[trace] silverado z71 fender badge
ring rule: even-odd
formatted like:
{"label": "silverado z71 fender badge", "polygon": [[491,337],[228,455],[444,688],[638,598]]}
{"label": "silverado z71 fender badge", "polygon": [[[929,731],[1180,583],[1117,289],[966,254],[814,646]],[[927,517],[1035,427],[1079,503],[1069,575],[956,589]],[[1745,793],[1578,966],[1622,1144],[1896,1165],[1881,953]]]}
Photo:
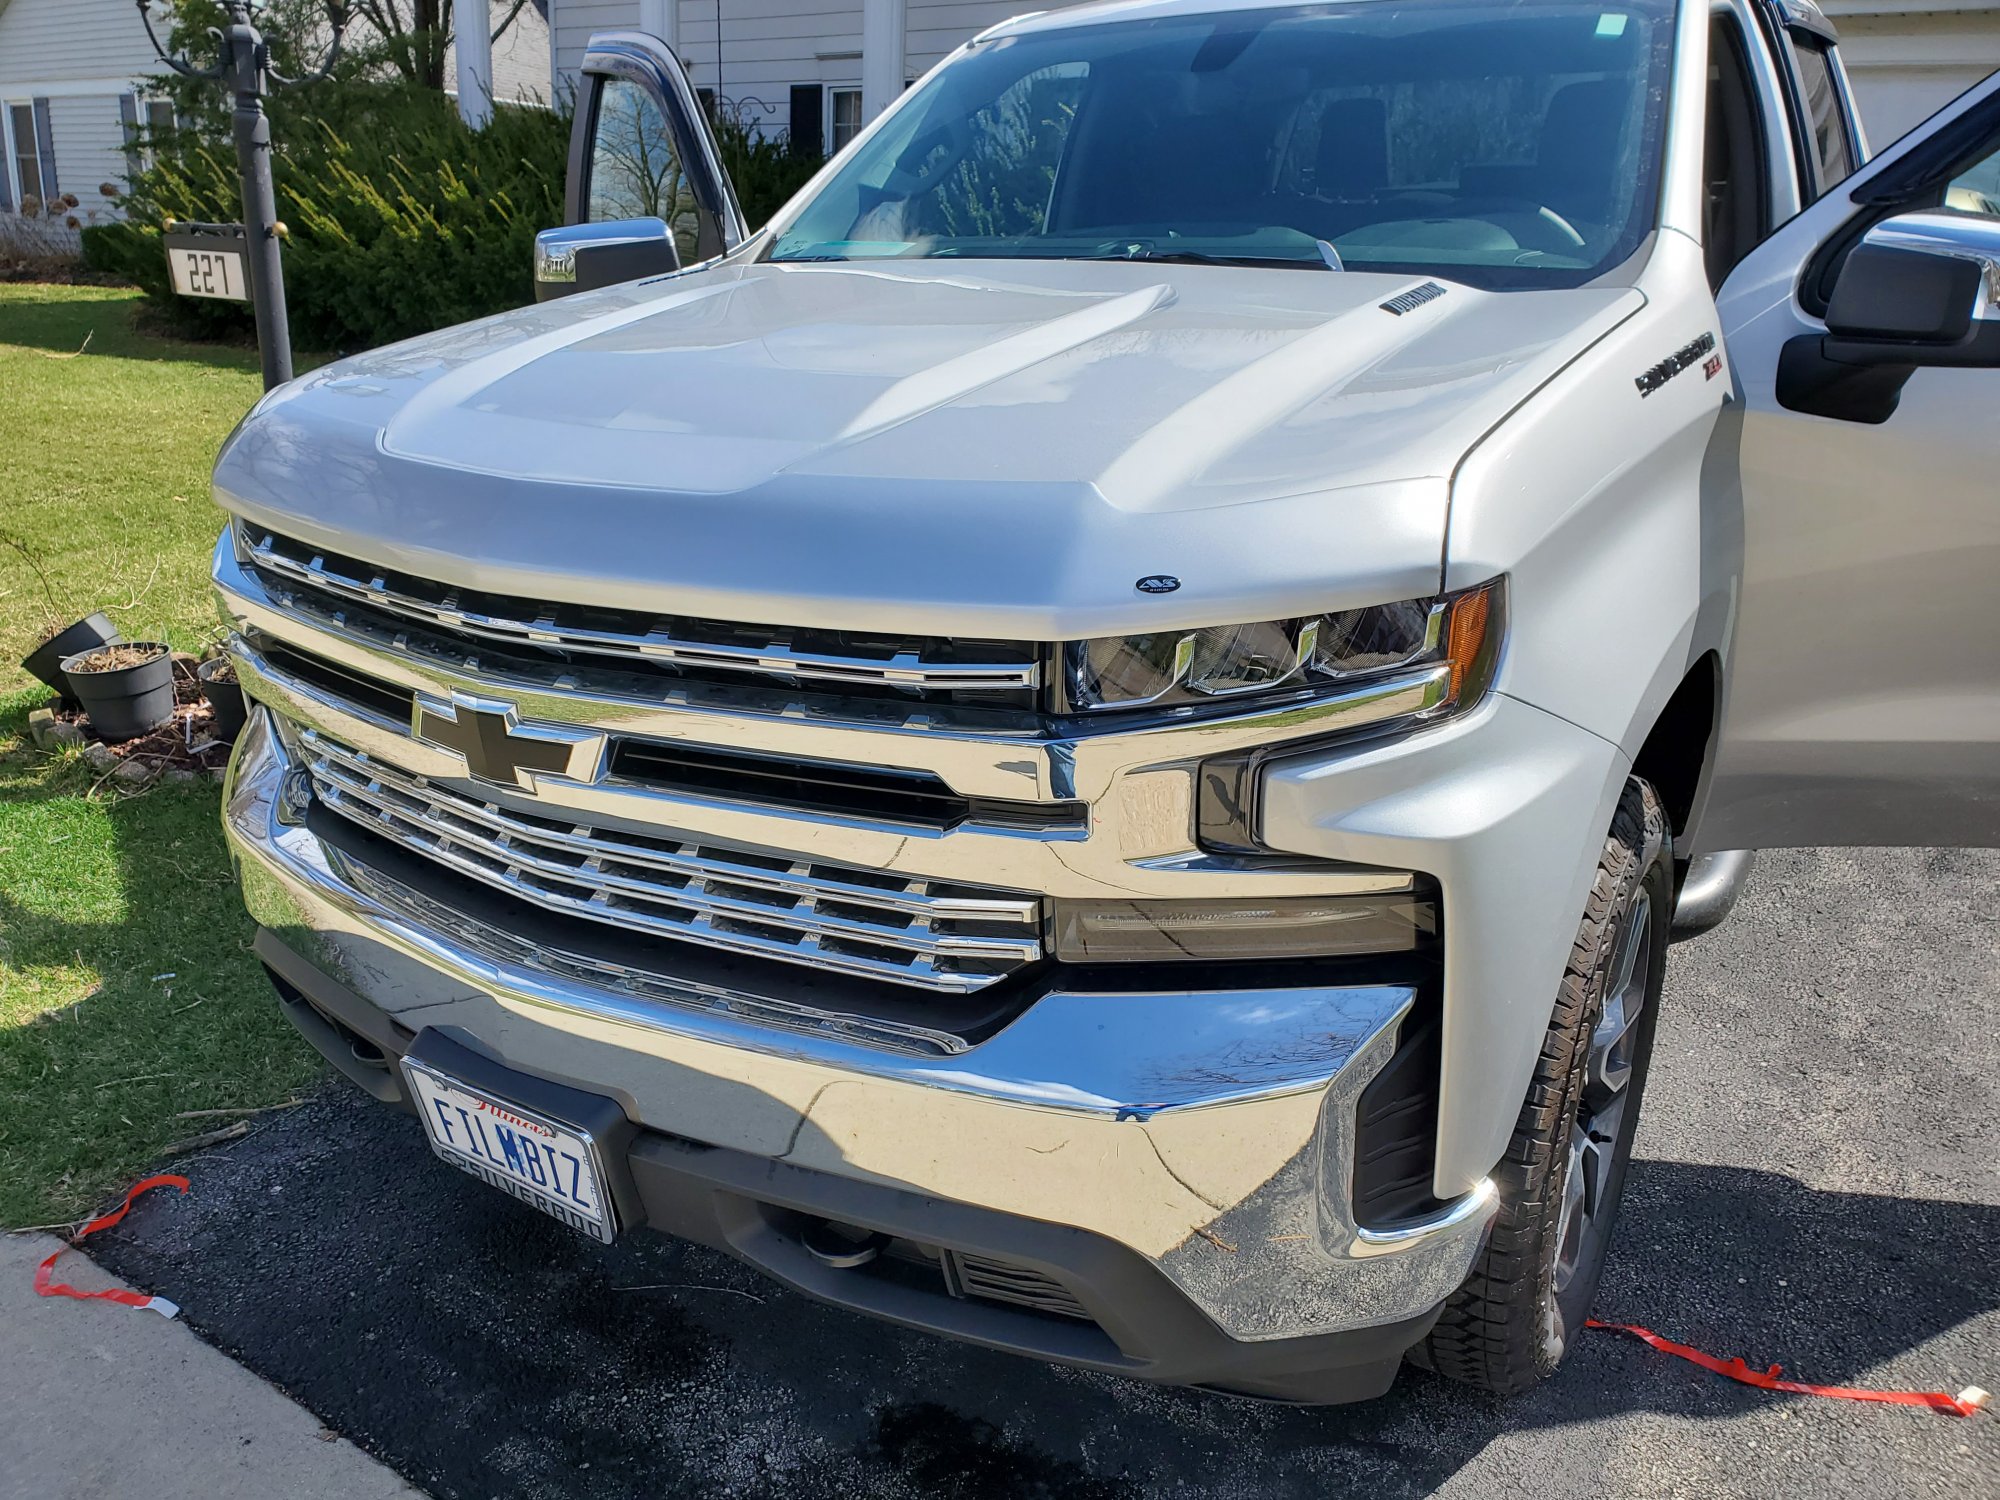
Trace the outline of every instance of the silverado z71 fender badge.
{"label": "silverado z71 fender badge", "polygon": [[[1686,369],[1703,360],[1715,351],[1716,339],[1712,333],[1705,333],[1634,379],[1641,398],[1648,396]],[[1707,377],[1712,379],[1720,368],[1719,359]]]}

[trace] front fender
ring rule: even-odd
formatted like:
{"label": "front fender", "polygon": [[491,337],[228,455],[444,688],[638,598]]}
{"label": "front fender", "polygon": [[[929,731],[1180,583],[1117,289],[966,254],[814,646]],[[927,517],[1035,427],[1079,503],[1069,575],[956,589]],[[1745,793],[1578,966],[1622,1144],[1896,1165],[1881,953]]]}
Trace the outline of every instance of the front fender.
{"label": "front fender", "polygon": [[1441,1106],[1433,1191],[1447,1201],[1472,1190],[1504,1153],[1532,1074],[1597,861],[1630,762],[1610,742],[1540,709],[1496,693],[1457,722],[1375,747],[1326,752],[1275,763],[1265,775],[1261,835],[1269,847],[1309,856],[1423,871],[1442,888],[1445,962]]}

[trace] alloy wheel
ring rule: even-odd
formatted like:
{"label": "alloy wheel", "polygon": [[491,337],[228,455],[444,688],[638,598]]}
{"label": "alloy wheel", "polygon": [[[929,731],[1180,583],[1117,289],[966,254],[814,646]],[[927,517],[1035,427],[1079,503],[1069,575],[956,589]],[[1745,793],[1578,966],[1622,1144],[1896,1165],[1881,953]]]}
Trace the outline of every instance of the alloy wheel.
{"label": "alloy wheel", "polygon": [[1608,1201],[1614,1160],[1627,1128],[1638,1026],[1648,996],[1653,938],[1651,895],[1642,888],[1628,910],[1615,940],[1613,966],[1602,1013],[1591,1035],[1578,1108],[1571,1126],[1553,1285],[1560,1295],[1575,1277],[1580,1266],[1589,1264],[1608,1225]]}

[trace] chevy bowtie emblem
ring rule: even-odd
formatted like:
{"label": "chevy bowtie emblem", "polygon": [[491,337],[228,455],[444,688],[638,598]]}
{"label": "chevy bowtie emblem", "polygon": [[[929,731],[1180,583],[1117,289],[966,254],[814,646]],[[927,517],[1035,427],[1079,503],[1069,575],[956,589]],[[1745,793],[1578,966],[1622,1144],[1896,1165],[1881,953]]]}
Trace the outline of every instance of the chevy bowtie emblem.
{"label": "chevy bowtie emblem", "polygon": [[535,776],[543,775],[588,782],[594,779],[602,762],[607,737],[601,732],[549,724],[522,724],[512,704],[454,693],[447,703],[417,694],[411,730],[417,739],[461,755],[472,778],[533,791]]}

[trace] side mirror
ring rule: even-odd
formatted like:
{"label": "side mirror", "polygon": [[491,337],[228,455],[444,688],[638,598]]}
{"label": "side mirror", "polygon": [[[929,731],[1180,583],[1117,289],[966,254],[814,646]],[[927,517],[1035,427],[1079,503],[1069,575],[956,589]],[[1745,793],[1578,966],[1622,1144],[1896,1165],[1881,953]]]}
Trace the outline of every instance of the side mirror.
{"label": "side mirror", "polygon": [[1792,338],[1780,354],[1777,397],[1789,410],[1878,425],[1894,413],[1909,377],[1922,367],[2000,368],[2000,220],[1944,210],[1902,214],[1874,226],[1848,255],[1835,284],[1826,315],[1827,335]]}
{"label": "side mirror", "polygon": [[607,286],[642,277],[680,270],[679,254],[670,228],[662,218],[650,217],[567,226],[541,231],[535,239],[534,276],[536,301]]}

